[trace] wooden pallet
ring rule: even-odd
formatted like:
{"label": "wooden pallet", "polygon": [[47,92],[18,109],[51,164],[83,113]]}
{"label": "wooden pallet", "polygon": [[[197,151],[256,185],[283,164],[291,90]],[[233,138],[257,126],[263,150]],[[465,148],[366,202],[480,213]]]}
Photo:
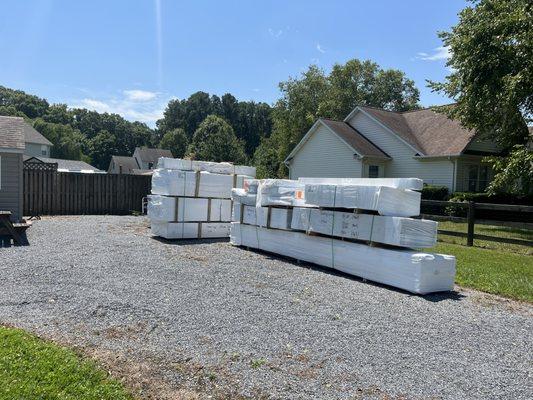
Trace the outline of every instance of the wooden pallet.
{"label": "wooden pallet", "polygon": [[25,231],[32,225],[26,222],[18,223],[13,223],[10,219],[11,215],[11,211],[0,211],[0,237],[5,239],[0,241],[1,244],[6,238],[9,242],[12,240],[14,245],[29,245],[26,235]]}

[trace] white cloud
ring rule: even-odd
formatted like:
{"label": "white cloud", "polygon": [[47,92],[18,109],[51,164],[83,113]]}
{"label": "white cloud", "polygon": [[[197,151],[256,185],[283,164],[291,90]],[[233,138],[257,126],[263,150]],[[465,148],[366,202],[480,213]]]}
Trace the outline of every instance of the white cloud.
{"label": "white cloud", "polygon": [[319,44],[321,43],[317,43],[316,45],[316,49],[321,53],[325,53],[326,52],[325,49],[323,49],[321,45]]}
{"label": "white cloud", "polygon": [[133,101],[138,101],[143,102],[150,101],[156,98],[157,97],[157,93],[143,90],[124,90],[123,92],[127,99]]}
{"label": "white cloud", "polygon": [[415,58],[427,61],[447,60],[451,55],[449,48],[444,46],[440,46],[434,49],[432,54],[424,53],[426,52],[421,52],[417,53],[417,57]]}
{"label": "white cloud", "polygon": [[283,32],[281,29],[276,31],[274,29],[270,28],[268,30],[270,36],[276,39],[280,38],[282,36]]}
{"label": "white cloud", "polygon": [[138,121],[146,123],[151,126],[155,126],[155,122],[162,117],[167,104],[174,97],[168,96],[164,96],[158,93],[139,90],[123,90],[123,96],[118,97],[98,98],[86,98],[69,102],[71,108],[84,108],[102,113],[113,113],[118,114],[130,121]]}

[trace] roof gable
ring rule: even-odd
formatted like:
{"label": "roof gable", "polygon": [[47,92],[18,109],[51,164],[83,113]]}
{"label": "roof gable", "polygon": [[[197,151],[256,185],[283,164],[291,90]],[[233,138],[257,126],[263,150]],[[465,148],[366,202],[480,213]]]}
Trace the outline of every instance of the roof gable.
{"label": "roof gable", "polygon": [[167,157],[174,158],[170,150],[154,148],[137,147],[134,152],[134,156],[138,156],[141,161],[149,163],[156,163],[160,157]]}
{"label": "roof gable", "polygon": [[112,158],[110,164],[109,170],[111,170],[111,166],[114,164],[117,165],[117,169],[119,169],[119,167],[122,167],[123,173],[131,173],[133,169],[138,169],[139,165],[134,157],[124,156],[112,156]]}
{"label": "roof gable", "polygon": [[431,109],[426,109],[403,112],[398,112],[388,111],[377,108],[365,106],[358,106],[346,117],[345,121],[349,120],[358,112],[362,112],[375,120],[409,146],[421,156],[441,156],[458,155],[462,153],[475,136],[475,132],[464,128],[458,121],[448,118],[445,114],[439,113]]}
{"label": "roof gable", "polygon": [[36,130],[29,124],[25,122],[24,123],[24,130],[25,142],[27,143],[31,143],[51,146],[54,145],[40,133]]}
{"label": "roof gable", "polygon": [[372,157],[376,158],[391,159],[388,155],[372,143],[354,128],[345,122],[321,118],[320,117],[313,125],[291,152],[284,162],[286,162],[292,158],[297,153],[316,131],[319,126],[323,126],[330,132],[336,136],[349,148],[360,157]]}

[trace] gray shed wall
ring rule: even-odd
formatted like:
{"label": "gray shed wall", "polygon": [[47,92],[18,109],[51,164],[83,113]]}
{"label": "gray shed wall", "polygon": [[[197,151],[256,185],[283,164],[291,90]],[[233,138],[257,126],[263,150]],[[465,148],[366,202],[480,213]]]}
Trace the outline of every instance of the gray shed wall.
{"label": "gray shed wall", "polygon": [[23,157],[22,153],[6,153],[0,152],[0,210],[12,212],[12,220],[15,221],[22,219],[23,207]]}

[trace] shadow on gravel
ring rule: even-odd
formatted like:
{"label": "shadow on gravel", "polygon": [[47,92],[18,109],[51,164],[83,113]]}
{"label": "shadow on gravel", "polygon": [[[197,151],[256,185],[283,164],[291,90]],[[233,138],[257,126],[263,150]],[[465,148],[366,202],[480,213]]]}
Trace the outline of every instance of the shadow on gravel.
{"label": "shadow on gravel", "polygon": [[[433,293],[434,294],[420,295],[416,294],[384,284],[379,283],[368,280],[336,270],[315,264],[302,261],[298,261],[291,258],[268,252],[261,250],[249,248],[247,250],[266,257],[273,260],[281,260],[300,267],[325,273],[330,275],[337,276],[355,281],[362,282],[369,285],[383,288],[410,296],[420,298],[432,302],[438,302],[447,300],[458,301],[462,300],[465,296],[458,292],[454,291]],[[243,245],[240,249],[247,249]]]}
{"label": "shadow on gravel", "polygon": [[218,243],[229,242],[229,238],[215,238],[193,239],[166,239],[159,237],[154,236],[152,239],[165,244],[174,245],[190,245],[209,244]]}

